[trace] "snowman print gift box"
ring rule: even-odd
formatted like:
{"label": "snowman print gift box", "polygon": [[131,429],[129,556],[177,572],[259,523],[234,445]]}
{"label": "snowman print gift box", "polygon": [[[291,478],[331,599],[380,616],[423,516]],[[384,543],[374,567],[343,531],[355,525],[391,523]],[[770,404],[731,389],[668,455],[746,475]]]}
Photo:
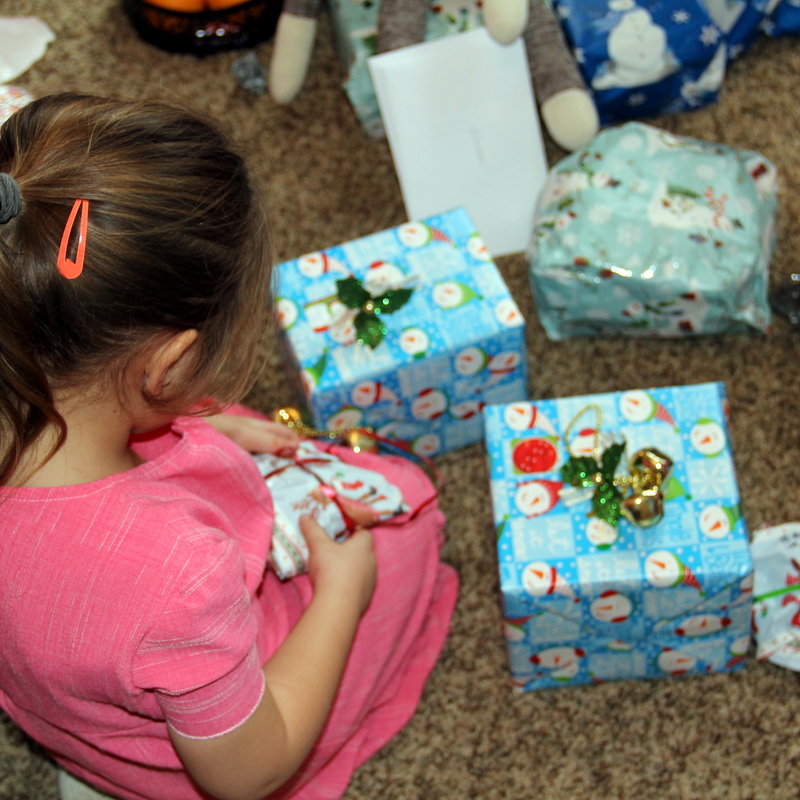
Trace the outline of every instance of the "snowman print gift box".
{"label": "snowman print gift box", "polygon": [[551,170],[539,201],[529,258],[531,284],[541,324],[550,339],[592,335],[683,336],[768,330],[770,312],[767,296],[768,268],[774,244],[776,201],[775,166],[757,153],[679,136],[642,123],[630,123],[601,132],[587,147],[568,156]]}
{"label": "snowman print gift box", "polygon": [[504,623],[513,686],[517,691],[618,680],[723,671],[742,666],[749,644],[752,568],[726,425],[724,386],[712,383],[490,406],[484,412],[498,555]]}
{"label": "snowman print gift box", "polygon": [[523,317],[465,210],[459,209],[427,219],[410,223],[280,264],[276,304],[290,354],[301,378],[310,416],[318,429],[372,427],[381,437],[406,441],[417,455],[429,456],[478,441],[483,437],[481,411],[486,404],[526,399]]}

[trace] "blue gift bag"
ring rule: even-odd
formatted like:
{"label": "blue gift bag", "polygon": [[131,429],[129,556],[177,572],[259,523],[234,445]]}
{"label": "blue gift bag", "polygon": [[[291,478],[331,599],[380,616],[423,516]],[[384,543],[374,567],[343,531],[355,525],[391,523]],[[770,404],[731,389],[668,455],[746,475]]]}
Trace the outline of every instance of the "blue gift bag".
{"label": "blue gift bag", "polygon": [[727,58],[725,36],[701,0],[688,0],[679,4],[662,0],[557,0],[556,8],[563,21],[566,36],[573,48],[587,84],[592,91],[603,124],[696,108],[715,100],[724,76]]}

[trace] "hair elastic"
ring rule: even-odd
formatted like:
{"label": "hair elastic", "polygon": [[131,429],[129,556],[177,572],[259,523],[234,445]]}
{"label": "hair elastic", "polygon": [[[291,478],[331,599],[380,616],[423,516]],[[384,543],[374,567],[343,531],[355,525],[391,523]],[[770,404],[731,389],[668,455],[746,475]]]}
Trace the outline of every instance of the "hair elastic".
{"label": "hair elastic", "polygon": [[21,208],[21,196],[19,187],[15,179],[9,174],[4,172],[0,172],[0,224],[5,224],[18,215]]}
{"label": "hair elastic", "polygon": [[[67,279],[77,278],[81,273],[84,265],[88,224],[88,216],[89,200],[76,199],[74,203],[62,235],[57,260],[57,267],[60,273]],[[76,217],[80,210],[79,230],[76,254],[74,261],[67,257],[67,251]]]}

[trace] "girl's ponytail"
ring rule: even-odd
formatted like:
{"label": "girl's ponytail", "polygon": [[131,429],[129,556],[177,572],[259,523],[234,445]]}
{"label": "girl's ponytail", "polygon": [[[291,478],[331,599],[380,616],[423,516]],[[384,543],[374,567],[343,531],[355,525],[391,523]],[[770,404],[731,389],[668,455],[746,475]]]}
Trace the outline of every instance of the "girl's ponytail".
{"label": "girl's ponytail", "polygon": [[[66,427],[62,418],[55,409],[47,377],[25,345],[30,323],[28,309],[3,240],[0,237],[0,486],[5,482],[18,465],[22,455],[38,438],[47,425],[54,425],[58,434],[52,450],[60,446],[66,435]],[[14,178],[6,173],[0,173],[0,225],[6,226],[18,215],[21,207],[20,190]]]}

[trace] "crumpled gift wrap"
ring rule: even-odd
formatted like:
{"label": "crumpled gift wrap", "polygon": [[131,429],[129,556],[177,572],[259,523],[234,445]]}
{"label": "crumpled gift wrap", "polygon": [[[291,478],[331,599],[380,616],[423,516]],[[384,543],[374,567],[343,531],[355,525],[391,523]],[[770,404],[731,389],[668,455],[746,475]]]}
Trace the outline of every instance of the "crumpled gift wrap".
{"label": "crumpled gift wrap", "polygon": [[275,515],[270,557],[270,562],[280,579],[287,579],[307,571],[309,552],[299,527],[299,517],[305,514],[313,516],[335,541],[344,540],[355,526],[354,516],[365,526],[387,520],[408,510],[400,490],[379,473],[343,462],[333,453],[320,450],[308,439],[300,443],[294,458],[284,458],[270,454],[261,454],[254,457],[272,495]]}
{"label": "crumpled gift wrap", "polygon": [[587,147],[568,156],[552,169],[539,201],[529,255],[530,279],[539,318],[549,338],[556,340],[574,336],[618,335],[673,337],[769,330],[770,312],[767,296],[768,270],[775,240],[776,168],[759,153],[674,135],[649,125],[634,122],[601,132]]}
{"label": "crumpled gift wrap", "polygon": [[793,522],[754,531],[751,552],[754,564],[753,633],[757,643],[756,656],[758,660],[768,660],[780,666],[800,672],[800,523]]}

